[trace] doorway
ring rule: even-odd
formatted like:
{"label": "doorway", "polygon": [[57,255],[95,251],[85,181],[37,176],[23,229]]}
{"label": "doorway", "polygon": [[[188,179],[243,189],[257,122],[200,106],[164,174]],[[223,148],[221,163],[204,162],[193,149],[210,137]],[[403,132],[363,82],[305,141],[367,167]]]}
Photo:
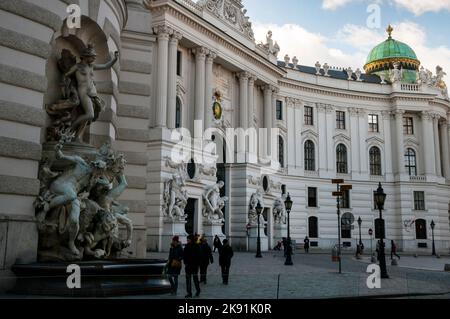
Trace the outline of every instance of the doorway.
{"label": "doorway", "polygon": [[187,222],[185,227],[186,231],[190,236],[190,234],[194,234],[197,230],[195,226],[195,222],[196,206],[197,200],[192,198],[189,198],[185,209],[186,218],[186,222]]}

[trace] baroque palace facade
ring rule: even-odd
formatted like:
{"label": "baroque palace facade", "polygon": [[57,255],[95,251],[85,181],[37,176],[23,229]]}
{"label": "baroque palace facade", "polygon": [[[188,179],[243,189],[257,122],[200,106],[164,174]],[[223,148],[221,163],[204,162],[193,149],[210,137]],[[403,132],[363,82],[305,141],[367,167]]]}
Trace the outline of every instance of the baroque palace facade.
{"label": "baroque palace facade", "polygon": [[[131,0],[8,0],[0,2],[0,93],[0,275],[8,274],[12,263],[36,261],[38,239],[34,203],[40,188],[38,172],[43,156],[49,118],[44,107],[60,98],[60,77],[56,64],[63,49],[68,49],[78,57],[88,43],[93,45],[101,63],[107,62],[109,52],[119,51],[119,61],[110,69],[95,72],[96,87],[106,106],[84,137],[96,147],[107,141],[126,158],[125,174],[128,186],[119,199],[128,206],[133,225],[133,239],[126,255],[145,258],[147,251],[165,251],[173,234],[185,236],[188,232],[229,237],[233,246],[241,250],[255,249],[257,223],[255,207],[259,200],[264,209],[260,219],[263,249],[271,247],[286,234],[286,215],[282,203],[288,191],[294,203],[290,217],[291,237],[299,242],[308,235],[314,247],[329,249],[337,242],[336,200],[331,194],[335,189],[330,179],[341,178],[354,187],[343,197],[341,212],[362,218],[362,237],[366,247],[370,245],[369,228],[376,229],[378,214],[372,195],[381,181],[387,196],[384,214],[387,239],[394,239],[403,251],[430,253],[431,247],[431,221],[435,223],[436,250],[448,253],[450,239],[449,218],[450,179],[449,136],[450,105],[441,67],[434,74],[422,68],[412,48],[392,38],[396,33],[389,27],[387,40],[372,50],[364,70],[334,68],[327,65],[303,66],[296,57],[277,58],[280,49],[269,31],[265,43],[256,43],[250,22],[240,0],[159,0],[155,1]],[[177,163],[170,154],[180,140],[173,138],[171,130],[185,128],[195,137],[206,128],[215,128],[206,138],[225,156],[211,162],[193,160]],[[258,141],[245,148],[238,141],[236,151],[228,151],[233,140],[220,138],[231,128],[277,128],[279,134],[257,133]],[[81,28],[69,28],[66,21],[69,4],[77,4],[81,10]],[[354,247],[359,235],[357,227],[343,227],[342,234],[344,245]],[[269,169],[270,161],[281,164],[278,169]],[[193,142],[195,154],[202,148]]]}

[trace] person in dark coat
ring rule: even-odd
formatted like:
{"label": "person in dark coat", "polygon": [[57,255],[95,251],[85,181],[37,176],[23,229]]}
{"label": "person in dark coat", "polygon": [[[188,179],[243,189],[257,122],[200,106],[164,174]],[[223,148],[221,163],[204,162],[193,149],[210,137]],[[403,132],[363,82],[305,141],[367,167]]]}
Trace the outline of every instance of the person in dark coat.
{"label": "person in dark coat", "polygon": [[287,253],[287,239],[288,238],[284,237],[283,236],[282,241],[284,252],[284,257],[286,257]]}
{"label": "person in dark coat", "polygon": [[186,298],[192,298],[192,277],[193,279],[196,290],[196,296],[199,296],[200,294],[199,276],[198,275],[201,257],[201,253],[199,245],[195,243],[195,238],[193,235],[189,235],[187,239],[187,243],[184,249],[183,255],[183,259],[185,264],[186,280],[186,285],[187,293]]}
{"label": "person in dark coat", "polygon": [[393,256],[396,256],[399,260],[400,258],[400,257],[397,253],[397,247],[394,241],[392,239],[391,241],[391,261],[393,258]]}
{"label": "person in dark coat", "polygon": [[202,281],[205,285],[207,281],[207,269],[210,263],[213,264],[214,261],[211,248],[207,241],[207,239],[203,237],[200,246],[201,253],[200,270],[200,283],[202,283]]}
{"label": "person in dark coat", "polygon": [[310,241],[307,235],[304,240],[304,248],[306,253],[309,253]]}
{"label": "person in dark coat", "polygon": [[168,268],[167,272],[169,280],[171,285],[172,291],[172,295],[176,295],[178,287],[178,277],[181,271],[182,265],[183,253],[183,249],[178,236],[174,236],[170,248],[168,262]]}
{"label": "person in dark coat", "polygon": [[222,245],[220,238],[219,239],[218,235],[215,235],[213,243],[214,249],[213,251],[216,252],[216,248],[218,251]]}
{"label": "person in dark coat", "polygon": [[224,239],[222,247],[219,250],[219,264],[221,267],[222,274],[223,284],[228,285],[229,276],[229,272],[231,264],[231,260],[233,256],[233,251],[231,247],[228,243],[228,239]]}

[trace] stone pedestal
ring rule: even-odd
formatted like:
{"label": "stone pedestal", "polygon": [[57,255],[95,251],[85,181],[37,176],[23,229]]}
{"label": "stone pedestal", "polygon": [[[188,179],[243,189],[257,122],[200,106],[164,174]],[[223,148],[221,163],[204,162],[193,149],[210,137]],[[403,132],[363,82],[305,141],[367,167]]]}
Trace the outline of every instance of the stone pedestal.
{"label": "stone pedestal", "polygon": [[216,235],[220,238],[221,242],[226,238],[222,231],[222,227],[223,223],[221,222],[205,222],[203,225],[203,233],[211,246],[212,248],[214,238]]}
{"label": "stone pedestal", "polygon": [[275,245],[278,241],[281,241],[283,237],[287,237],[287,225],[285,224],[275,224],[273,230],[273,241]]}
{"label": "stone pedestal", "polygon": [[169,220],[165,220],[163,226],[162,243],[162,247],[163,251],[169,251],[171,242],[174,235],[175,236],[179,236],[179,241],[183,244],[187,243],[187,237],[188,235],[185,229],[185,224],[188,223],[184,220],[179,220],[175,221]]}
{"label": "stone pedestal", "polygon": [[[258,228],[257,224],[253,224],[249,231],[248,242],[248,250],[251,251],[255,251],[256,253],[257,247],[258,232]],[[261,222],[260,225],[260,233],[261,247],[261,251],[267,251],[269,250],[268,243],[268,237],[265,235],[264,230],[264,226],[266,222]]]}

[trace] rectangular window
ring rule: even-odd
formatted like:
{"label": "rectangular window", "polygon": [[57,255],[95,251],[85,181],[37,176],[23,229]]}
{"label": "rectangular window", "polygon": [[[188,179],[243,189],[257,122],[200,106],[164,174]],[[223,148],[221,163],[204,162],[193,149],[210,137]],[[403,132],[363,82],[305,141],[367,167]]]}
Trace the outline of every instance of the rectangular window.
{"label": "rectangular window", "polygon": [[279,100],[277,100],[276,103],[276,119],[278,120],[282,120],[283,118],[282,110],[283,106],[283,102]]}
{"label": "rectangular window", "polygon": [[405,135],[412,135],[414,134],[413,119],[412,117],[404,117],[403,120],[403,131]]}
{"label": "rectangular window", "polygon": [[305,125],[314,125],[313,118],[313,108],[309,106],[305,106],[304,111],[305,112],[304,115]]}
{"label": "rectangular window", "polygon": [[414,209],[417,210],[425,210],[425,205],[424,192],[422,191],[414,191]]}
{"label": "rectangular window", "polygon": [[344,192],[343,190],[343,195],[341,199],[341,208],[345,208],[349,209],[350,207],[350,192],[349,190],[345,190]]}
{"label": "rectangular window", "polygon": [[308,187],[308,207],[317,207],[317,188],[313,187]]}
{"label": "rectangular window", "polygon": [[181,76],[182,70],[182,53],[181,51],[177,51],[177,76]]}
{"label": "rectangular window", "polygon": [[345,130],[345,112],[341,111],[336,111],[336,128],[339,129]]}
{"label": "rectangular window", "polygon": [[369,114],[368,116],[369,132],[379,132],[378,115],[373,114]]}

